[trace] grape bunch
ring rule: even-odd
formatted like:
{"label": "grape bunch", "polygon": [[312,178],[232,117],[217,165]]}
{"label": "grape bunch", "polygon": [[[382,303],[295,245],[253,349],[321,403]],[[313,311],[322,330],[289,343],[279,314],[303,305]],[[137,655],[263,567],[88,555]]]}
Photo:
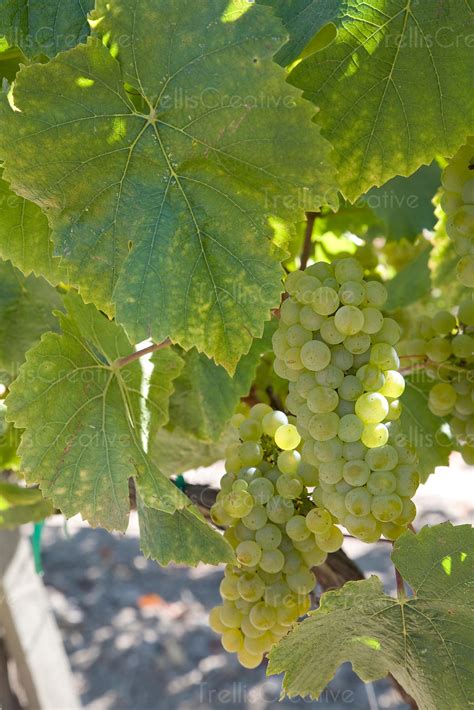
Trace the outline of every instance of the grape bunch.
{"label": "grape bunch", "polygon": [[402,350],[414,369],[421,369],[433,383],[429,392],[428,405],[431,412],[437,416],[448,419],[451,431],[466,463],[474,465],[474,300],[468,300],[460,305],[457,318],[448,311],[440,311],[432,317],[422,316],[415,321],[413,327],[416,337],[405,340],[402,344]]}
{"label": "grape bunch", "polygon": [[221,489],[211,510],[211,517],[216,524],[226,528],[224,535],[235,551],[237,564],[228,564],[219,590],[224,603],[210,611],[210,627],[220,635],[224,650],[237,653],[238,660],[244,667],[253,668],[260,664],[264,655],[284,635],[298,618],[306,614],[310,607],[310,594],[317,583],[312,567],[323,564],[328,553],[340,549],[344,537],[328,511],[319,509],[310,499],[309,492],[318,482],[318,469],[302,461],[298,450],[300,435],[285,413],[271,409],[267,404],[256,404],[247,415],[235,414],[231,423],[238,428],[240,442],[230,445],[226,453],[226,472],[221,481]]}
{"label": "grape bunch", "polygon": [[457,254],[461,257],[457,266],[457,274],[460,281],[466,287],[474,288],[474,138],[470,138],[467,144],[463,145],[453,157],[443,172],[441,180],[444,189],[441,196],[441,208],[447,216],[446,227],[446,232],[453,242]]}
{"label": "grape bunch", "polygon": [[279,326],[273,337],[276,374],[290,382],[286,406],[296,416],[297,428],[303,442],[302,461],[319,469],[319,482],[313,493],[313,501],[325,509],[352,534],[367,542],[376,541],[382,534],[391,539],[397,538],[412,521],[416,513],[412,498],[419,484],[416,456],[401,436],[397,421],[401,413],[400,397],[405,389],[404,377],[398,372],[399,358],[395,347],[402,331],[395,320],[383,316],[381,310],[387,298],[387,291],[383,284],[374,280],[365,281],[363,268],[356,258],[342,258],[331,263],[315,263],[305,270],[289,273],[286,282],[288,298],[282,303]]}

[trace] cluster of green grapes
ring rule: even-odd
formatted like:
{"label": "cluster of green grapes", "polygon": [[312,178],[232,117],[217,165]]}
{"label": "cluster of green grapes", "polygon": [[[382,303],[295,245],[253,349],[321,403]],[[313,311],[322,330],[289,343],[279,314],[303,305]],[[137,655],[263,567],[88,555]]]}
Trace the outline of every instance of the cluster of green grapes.
{"label": "cluster of green grapes", "polygon": [[318,262],[303,271],[294,271],[287,277],[286,285],[289,296],[282,304],[280,322],[272,340],[276,358],[274,366],[278,375],[289,381],[289,392],[286,402],[287,409],[296,415],[297,428],[302,438],[302,460],[318,469],[320,482],[313,493],[313,501],[322,506],[352,534],[367,542],[376,541],[382,534],[391,539],[397,538],[412,521],[416,513],[412,498],[419,484],[416,456],[400,435],[397,420],[401,413],[400,397],[404,390],[404,377],[398,372],[399,358],[395,348],[402,330],[394,319],[383,317],[381,310],[387,298],[387,290],[381,282],[365,280],[363,267],[356,258],[336,259],[332,264]]}
{"label": "cluster of green grapes", "polygon": [[467,143],[461,147],[451,160],[443,172],[441,180],[444,190],[441,196],[441,207],[447,216],[446,227],[446,232],[453,242],[457,253],[461,258],[457,267],[457,274],[460,281],[464,286],[474,288],[474,138],[470,138]]}
{"label": "cluster of green grapes", "polygon": [[468,300],[460,305],[457,318],[449,311],[440,311],[432,317],[422,316],[414,322],[413,327],[416,337],[403,341],[400,351],[414,368],[421,367],[423,373],[434,383],[429,392],[428,405],[434,415],[444,418],[449,417],[450,428],[466,463],[474,465],[474,300]]}
{"label": "cluster of green grapes", "polygon": [[244,667],[253,668],[260,664],[264,655],[310,607],[310,594],[317,583],[312,567],[323,564],[329,552],[334,552],[342,546],[343,536],[329,512],[315,507],[308,492],[318,483],[318,469],[302,461],[298,449],[301,439],[296,428],[282,411],[275,411],[265,404],[256,404],[246,416],[237,413],[231,422],[238,428],[240,442],[230,445],[226,453],[226,468],[211,516],[215,524],[226,528],[224,535],[235,551],[237,564],[228,564],[219,591],[224,602],[210,612],[210,627],[220,635],[224,650],[237,653],[238,660]]}

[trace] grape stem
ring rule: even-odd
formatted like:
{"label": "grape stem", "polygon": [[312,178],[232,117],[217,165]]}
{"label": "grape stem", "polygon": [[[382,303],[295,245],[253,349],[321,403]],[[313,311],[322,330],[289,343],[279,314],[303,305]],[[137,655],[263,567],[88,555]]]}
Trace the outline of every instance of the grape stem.
{"label": "grape stem", "polygon": [[316,218],[321,214],[318,212],[306,212],[306,226],[304,239],[303,246],[300,258],[300,270],[305,270],[311,253],[312,239],[314,225]]}
{"label": "grape stem", "polygon": [[165,348],[171,346],[171,341],[168,337],[167,339],[160,343],[155,343],[145,348],[136,351],[130,355],[119,358],[112,363],[112,369],[119,369],[124,367],[135,361],[136,361],[145,356],[152,353]]}

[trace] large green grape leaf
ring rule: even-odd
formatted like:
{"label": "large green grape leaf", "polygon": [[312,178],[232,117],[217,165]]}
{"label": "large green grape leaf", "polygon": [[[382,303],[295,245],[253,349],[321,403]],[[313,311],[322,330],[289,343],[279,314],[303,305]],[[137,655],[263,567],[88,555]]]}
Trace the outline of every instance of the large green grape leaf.
{"label": "large green grape leaf", "polygon": [[66,265],[61,266],[61,260],[53,255],[53,245],[46,215],[42,211],[37,205],[15,194],[6,181],[2,179],[0,171],[0,203],[1,207],[0,226],[0,258],[10,261],[26,275],[34,273],[38,276],[44,276],[51,284],[56,284],[60,281],[68,282],[69,278]]}
{"label": "large green grape leaf", "polygon": [[414,598],[399,600],[386,595],[380,579],[373,576],[369,580],[347,583],[342,589],[323,594],[319,609],[298,625],[270,653],[269,673],[285,672],[283,687],[288,696],[303,695],[318,696],[343,662],[350,661],[356,673],[366,682],[382,678],[390,672],[415,700],[420,710],[465,710],[474,703],[474,670],[472,662],[474,651],[472,621],[474,609],[473,578],[474,532],[470,525],[455,526],[445,523],[431,528],[425,527],[418,534],[406,533],[395,543],[392,559],[398,570],[413,590]]}
{"label": "large green grape leaf", "polygon": [[284,23],[289,33],[289,41],[276,53],[275,60],[283,66],[287,66],[300,56],[323,26],[337,17],[343,0],[257,0],[258,3],[271,6]]}
{"label": "large green grape leaf", "polygon": [[[111,45],[111,52],[94,38],[45,64],[27,67],[18,74],[12,98],[16,111],[5,100],[1,111],[0,148],[6,159],[5,176],[17,193],[47,209],[57,253],[67,259],[84,297],[110,313],[113,309],[134,343],[149,337],[161,342],[168,336],[186,349],[194,346],[233,372],[241,355],[249,350],[253,337],[260,337],[271,308],[278,304],[281,288],[280,252],[272,243],[272,214],[295,222],[305,210],[336,202],[330,147],[311,120],[315,109],[300,98],[300,92],[285,83],[285,71],[271,60],[285,34],[270,9],[241,2],[233,3],[243,16],[226,15],[227,0],[197,3],[186,0],[118,0],[112,3],[99,2],[94,17],[95,32]],[[133,106],[123,83],[140,93],[147,108],[144,114]],[[167,27],[165,32],[150,33],[150,27]]]}
{"label": "large green grape leaf", "polygon": [[426,378],[423,371],[405,377],[406,388],[401,398],[403,406],[400,422],[402,432],[410,444],[416,448],[418,454],[420,478],[424,483],[434,471],[437,466],[449,466],[449,456],[453,448],[448,437],[441,429],[444,420],[432,413],[428,407],[428,400],[429,392],[434,382]]}
{"label": "large green grape leaf", "polygon": [[138,504],[138,513],[140,529],[141,549],[145,557],[152,559],[165,567],[172,562],[191,566],[195,566],[201,562],[214,565],[224,562],[234,562],[234,555],[231,547],[225,538],[208,524],[195,507],[183,510],[178,510],[172,515],[167,514],[145,506],[139,499]]}
{"label": "large green grape leaf", "polygon": [[87,14],[94,6],[93,0],[33,0],[0,0],[0,35],[5,36],[10,44],[20,47],[27,56],[32,57],[43,55],[51,57],[64,50],[69,49],[85,39],[89,33],[89,26],[87,20]]}
{"label": "large green grape leaf", "polygon": [[431,274],[429,266],[429,260],[432,247],[428,246],[416,256],[416,257],[397,273],[395,277],[386,283],[388,294],[388,298],[384,308],[388,311],[392,311],[406,307],[420,299],[430,292],[431,286]]}
{"label": "large green grape leaf", "polygon": [[361,199],[366,201],[383,223],[385,228],[384,235],[387,239],[395,240],[406,239],[413,241],[422,233],[423,229],[432,230],[436,223],[433,202],[433,198],[439,188],[441,171],[438,163],[434,162],[428,166],[423,166],[409,177],[396,176],[380,188],[373,188]]}
{"label": "large green grape leaf", "polygon": [[24,359],[26,351],[38,341],[43,333],[56,328],[56,320],[52,313],[53,309],[61,307],[61,300],[55,289],[42,278],[37,278],[32,275],[26,277],[9,263],[0,261],[0,383],[7,384],[15,377]]}
{"label": "large green grape leaf", "polygon": [[346,197],[353,200],[373,186],[379,186],[396,175],[409,175],[422,164],[429,164],[437,154],[452,155],[472,128],[474,117],[474,95],[471,89],[474,60],[469,38],[472,33],[472,9],[468,1],[445,0],[441,3],[409,0],[376,0],[370,3],[348,0],[342,4],[336,23],[339,29],[336,39],[326,48],[304,59],[291,72],[289,80],[320,108],[318,118],[323,134],[335,146],[341,186]]}
{"label": "large green grape leaf", "polygon": [[163,427],[158,429],[150,444],[149,455],[156,463],[161,472],[168,476],[176,475],[202,467],[207,467],[224,458],[225,449],[235,438],[227,428],[217,441],[203,441],[179,428],[170,429]]}
{"label": "large green grape leaf", "polygon": [[[39,484],[44,495],[68,517],[80,512],[93,526],[100,525],[110,529],[125,530],[128,521],[129,503],[128,483],[130,476],[142,480],[149,500],[153,499],[153,504],[170,513],[188,504],[188,500],[150,461],[145,452],[142,440],[142,407],[148,404],[143,401],[141,364],[135,361],[119,369],[115,364],[116,360],[131,354],[132,348],[123,330],[90,305],[86,305],[72,292],[64,298],[67,313],[58,313],[62,334],[47,333],[37,346],[30,350],[6,401],[8,418],[18,427],[25,429],[19,451],[22,458],[22,470],[28,483]],[[165,377],[174,377],[180,369],[173,366]],[[151,397],[156,407],[157,393],[153,390]],[[170,387],[165,386],[165,398]]]}
{"label": "large green grape leaf", "polygon": [[186,364],[181,375],[175,382],[175,391],[170,401],[170,426],[179,428],[202,440],[217,440],[235,411],[241,397],[248,395],[263,353],[272,349],[271,337],[276,325],[274,321],[266,324],[263,338],[254,340],[249,352],[240,360],[234,375],[230,376],[226,370],[194,349],[183,355]]}

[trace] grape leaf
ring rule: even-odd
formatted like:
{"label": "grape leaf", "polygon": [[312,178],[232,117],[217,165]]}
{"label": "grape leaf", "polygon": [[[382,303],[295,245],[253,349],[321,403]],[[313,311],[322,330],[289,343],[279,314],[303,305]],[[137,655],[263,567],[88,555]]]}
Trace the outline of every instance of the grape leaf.
{"label": "grape leaf", "polygon": [[339,590],[322,594],[320,608],[299,624],[270,652],[269,673],[285,672],[283,688],[290,697],[297,694],[318,697],[341,663],[351,661],[354,671],[366,682],[384,677],[390,672],[415,700],[421,710],[448,708],[452,710],[466,710],[474,700],[474,676],[472,662],[474,647],[472,633],[474,532],[470,525],[455,526],[445,523],[430,528],[425,527],[416,535],[410,532],[403,534],[395,544],[392,559],[402,576],[414,591],[414,598],[398,600],[384,594],[381,580],[374,576],[367,580],[347,583]]}
{"label": "grape leaf", "polygon": [[172,562],[194,566],[201,562],[214,565],[224,562],[230,563],[234,561],[234,555],[231,547],[225,538],[208,524],[196,508],[177,511],[171,515],[147,507],[138,499],[138,512],[140,529],[141,547],[144,556],[157,562],[161,565],[166,566]]}
{"label": "grape leaf", "polygon": [[469,3],[446,0],[442,3],[407,0],[379,0],[369,3],[348,0],[342,4],[336,24],[339,28],[337,38],[327,47],[303,60],[294,68],[289,77],[290,83],[304,90],[305,97],[311,99],[319,108],[318,120],[325,136],[335,147],[342,191],[352,201],[375,185],[379,186],[396,175],[409,175],[421,165],[430,163],[437,154],[452,155],[463,142],[473,125],[474,113],[474,95],[470,88],[474,67],[474,56],[469,45],[469,37],[472,32],[472,12]]}
{"label": "grape leaf", "polygon": [[215,440],[219,438],[238,404],[241,397],[249,393],[254,378],[263,353],[272,349],[271,337],[276,325],[274,321],[266,324],[263,338],[254,340],[249,353],[241,358],[233,377],[223,368],[193,349],[184,355],[186,364],[181,375],[175,382],[175,391],[170,401],[170,427],[176,426],[202,440]]}
{"label": "grape leaf", "polygon": [[413,241],[422,233],[423,229],[432,230],[436,223],[436,218],[434,213],[433,198],[439,188],[441,171],[438,163],[434,162],[429,166],[423,166],[409,177],[396,176],[380,188],[373,188],[361,199],[367,202],[384,224],[384,235],[387,239],[398,240],[403,238]]}
{"label": "grape leaf", "polygon": [[8,262],[0,262],[0,383],[7,384],[15,377],[24,359],[26,351],[38,341],[43,333],[56,328],[56,320],[52,314],[52,310],[61,306],[61,299],[55,290],[44,279],[31,276],[25,277]]}
{"label": "grape leaf", "polygon": [[[132,349],[124,331],[90,305],[85,305],[73,291],[64,298],[67,314],[58,313],[62,334],[45,334],[38,346],[30,350],[6,401],[8,417],[17,426],[25,429],[19,451],[22,458],[22,470],[28,483],[39,484],[44,495],[68,517],[80,512],[93,526],[100,525],[109,529],[125,530],[128,522],[129,504],[128,479],[133,476],[144,480],[144,486],[154,504],[171,513],[189,504],[187,498],[161,474],[148,458],[143,448],[141,409],[147,402],[143,402],[141,365],[136,360],[119,369],[116,360],[129,355]],[[165,377],[175,377],[179,369],[173,366]],[[151,397],[154,407],[158,403],[155,389]],[[168,397],[169,385],[165,385],[164,396]]]}
{"label": "grape leaf", "polygon": [[[304,210],[337,203],[330,147],[311,120],[315,109],[285,82],[285,72],[271,60],[283,39],[282,27],[269,9],[240,1],[241,18],[226,15],[227,0],[199,3],[183,0],[117,2],[99,2],[94,17],[95,32],[111,45],[111,52],[95,37],[45,64],[27,67],[18,74],[12,98],[16,111],[4,100],[1,111],[0,148],[6,159],[5,176],[17,193],[47,209],[57,253],[68,260],[83,296],[111,314],[116,306],[117,318],[135,343],[149,337],[161,342],[168,336],[187,350],[194,346],[233,372],[241,355],[249,350],[253,337],[260,337],[271,308],[278,305],[281,288],[280,250],[272,244],[272,214],[295,221],[303,216]],[[141,95],[148,108],[144,114],[134,108],[123,82]],[[168,31],[150,34],[150,27],[165,27]]]}
{"label": "grape leaf", "polygon": [[437,466],[449,466],[449,456],[453,447],[447,437],[441,430],[443,419],[433,414],[428,407],[428,398],[429,392],[434,382],[426,378],[423,371],[405,377],[406,388],[401,398],[403,407],[400,421],[402,432],[410,444],[416,448],[418,454],[420,478],[424,483],[434,471]]}
{"label": "grape leaf", "polygon": [[66,266],[61,267],[61,260],[53,255],[53,245],[46,215],[42,211],[37,205],[15,194],[6,181],[2,179],[0,171],[0,202],[2,210],[0,224],[0,257],[5,260],[9,260],[26,275],[33,274],[45,277],[51,284],[55,285],[60,281],[69,282],[69,277]]}
{"label": "grape leaf", "polygon": [[200,440],[189,433],[177,428],[171,430],[163,427],[158,429],[150,444],[150,456],[156,463],[161,472],[168,476],[176,475],[202,467],[207,467],[224,458],[225,449],[235,438],[227,428],[218,440],[210,442]]}
{"label": "grape leaf", "polygon": [[260,4],[271,6],[284,23],[289,33],[289,41],[275,54],[275,60],[283,66],[287,66],[298,58],[318,32],[329,22],[337,18],[342,4],[341,0],[256,0]]}
{"label": "grape leaf", "polygon": [[431,286],[431,273],[428,264],[432,247],[428,247],[422,251],[410,262],[403,268],[399,272],[396,276],[385,284],[388,291],[388,298],[384,308],[390,312],[407,306],[417,301],[430,292]]}
{"label": "grape leaf", "polygon": [[41,492],[37,489],[29,489],[5,482],[0,481],[0,529],[10,529],[29,522],[36,522],[40,521],[54,513],[54,508],[49,501],[43,499]]}
{"label": "grape leaf", "polygon": [[27,62],[26,58],[22,52],[17,48],[8,46],[8,43],[0,38],[0,79],[5,79],[10,83],[13,81],[20,67],[20,64],[26,64]]}
{"label": "grape leaf", "polygon": [[60,0],[0,0],[0,35],[5,36],[10,44],[20,47],[25,54],[30,57],[36,57],[40,55],[51,57],[64,50],[69,49],[85,39],[89,33],[89,26],[87,20],[87,14],[94,6],[93,0],[69,0],[65,3]]}

